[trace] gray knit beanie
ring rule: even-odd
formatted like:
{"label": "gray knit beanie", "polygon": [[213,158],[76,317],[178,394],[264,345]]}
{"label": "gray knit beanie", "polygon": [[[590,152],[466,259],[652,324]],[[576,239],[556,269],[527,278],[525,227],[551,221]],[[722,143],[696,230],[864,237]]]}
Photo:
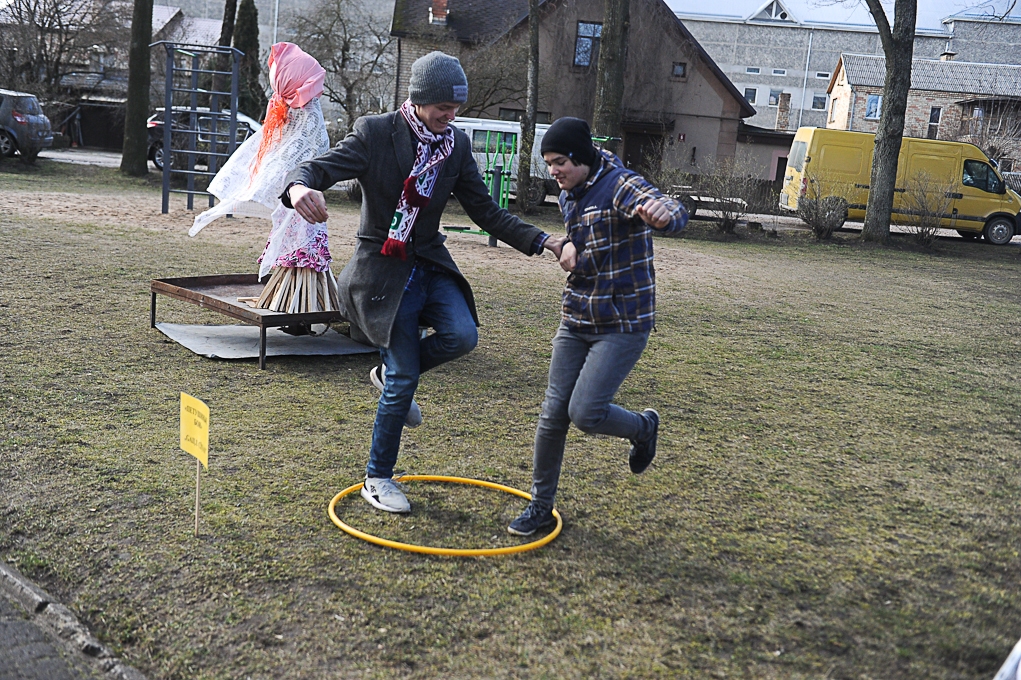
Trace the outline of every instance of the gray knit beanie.
{"label": "gray knit beanie", "polygon": [[458,59],[438,51],[434,51],[416,60],[412,65],[409,86],[409,94],[412,104],[425,105],[446,102],[464,103],[467,99],[468,91],[467,79]]}

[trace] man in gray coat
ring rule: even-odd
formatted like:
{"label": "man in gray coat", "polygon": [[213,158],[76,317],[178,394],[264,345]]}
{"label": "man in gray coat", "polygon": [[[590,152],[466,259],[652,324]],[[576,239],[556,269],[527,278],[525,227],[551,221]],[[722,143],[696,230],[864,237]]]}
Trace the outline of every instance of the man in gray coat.
{"label": "man in gray coat", "polygon": [[[422,420],[413,398],[422,372],[470,352],[476,346],[478,318],[472,291],[445,247],[438,221],[452,193],[471,219],[486,231],[527,255],[539,254],[545,247],[559,257],[562,238],[553,238],[500,208],[492,199],[474,161],[468,136],[451,125],[460,106],[467,98],[467,79],[457,59],[434,51],[412,64],[408,99],[397,112],[358,118],[351,133],[326,155],[300,165],[290,176],[281,201],[311,223],[326,222],[328,211],[321,191],[340,181],[357,178],[362,190],[361,220],[354,255],[338,278],[342,314],[380,348],[382,365],[372,370],[370,378],[381,390],[362,496],[377,509],[392,512],[410,512],[410,503],[392,479],[404,424],[415,426]],[[431,326],[435,332],[422,339],[418,327]]]}

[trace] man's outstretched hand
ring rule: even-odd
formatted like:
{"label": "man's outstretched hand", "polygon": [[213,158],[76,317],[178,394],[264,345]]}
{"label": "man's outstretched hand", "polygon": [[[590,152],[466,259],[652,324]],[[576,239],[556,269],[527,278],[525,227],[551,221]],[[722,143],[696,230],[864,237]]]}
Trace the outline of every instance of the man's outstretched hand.
{"label": "man's outstretched hand", "polygon": [[653,228],[660,229],[667,227],[670,223],[672,216],[666,199],[652,199],[638,207],[636,212],[639,217]]}
{"label": "man's outstretched hand", "polygon": [[289,188],[288,193],[292,205],[298,214],[309,223],[314,224],[326,223],[328,216],[327,209],[323,192],[299,184],[295,184]]}
{"label": "man's outstretched hand", "polygon": [[559,261],[564,243],[567,239],[566,235],[558,237],[550,236],[543,245],[543,248],[552,252]]}

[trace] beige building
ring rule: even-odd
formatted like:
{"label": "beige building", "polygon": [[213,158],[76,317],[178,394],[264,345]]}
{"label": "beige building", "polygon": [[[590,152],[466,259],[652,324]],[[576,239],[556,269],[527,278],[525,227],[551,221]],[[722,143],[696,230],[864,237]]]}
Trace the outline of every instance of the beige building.
{"label": "beige building", "polygon": [[[904,131],[904,136],[969,142],[977,145],[990,157],[998,160],[1004,170],[1011,170],[1021,159],[1021,65],[958,62],[948,53],[942,60],[914,59],[912,67],[912,86],[908,98]],[[885,58],[876,55],[842,54],[829,85],[830,102],[826,128],[876,133],[882,109],[885,73]]]}
{"label": "beige building", "polygon": [[[629,49],[626,64],[622,159],[633,168],[658,157],[671,166],[694,172],[709,159],[734,158],[740,121],[756,112],[662,0],[632,0]],[[420,56],[436,48],[459,57],[469,76],[469,97],[464,114],[490,118],[516,119],[524,109],[528,0],[473,2],[449,0],[396,0],[391,34],[398,38],[398,73],[394,104],[398,105],[406,97],[411,64]],[[542,0],[540,30],[539,123],[565,116],[575,116],[591,122],[603,17],[603,0]]]}

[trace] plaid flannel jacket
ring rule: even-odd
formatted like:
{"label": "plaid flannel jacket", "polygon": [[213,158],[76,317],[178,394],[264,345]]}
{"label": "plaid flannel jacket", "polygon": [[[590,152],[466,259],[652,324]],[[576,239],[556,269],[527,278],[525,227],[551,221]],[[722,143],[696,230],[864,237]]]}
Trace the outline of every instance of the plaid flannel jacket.
{"label": "plaid flannel jacket", "polygon": [[[600,152],[597,168],[584,184],[568,192],[561,192],[559,200],[569,237],[578,252],[577,264],[567,281],[563,296],[562,318],[566,326],[576,331],[589,333],[642,332],[651,330],[654,325],[655,291],[655,274],[653,260],[652,228],[637,216],[637,208],[649,200],[664,196],[639,174],[625,168],[615,155],[604,150]],[[669,199],[673,220],[660,233],[672,234],[680,232],[687,225],[688,215],[679,202]]]}

